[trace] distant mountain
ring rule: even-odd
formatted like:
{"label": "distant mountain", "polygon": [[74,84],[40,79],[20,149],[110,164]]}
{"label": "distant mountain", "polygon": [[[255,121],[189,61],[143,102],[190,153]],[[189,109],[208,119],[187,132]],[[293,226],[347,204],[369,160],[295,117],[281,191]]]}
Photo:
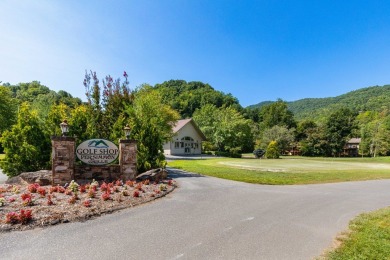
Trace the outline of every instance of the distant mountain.
{"label": "distant mountain", "polygon": [[[291,102],[288,102],[288,108],[294,113],[296,120],[309,119],[318,120],[328,115],[330,111],[334,110],[340,107],[347,107],[357,112],[362,111],[382,111],[386,108],[390,110],[390,85],[386,85],[382,86],[376,86],[359,89],[336,97],[320,98],[307,98]],[[271,101],[266,101],[247,107],[252,109],[272,103]]]}
{"label": "distant mountain", "polygon": [[246,108],[252,109],[259,108],[261,108],[263,106],[268,105],[274,102],[275,101],[263,101],[255,105],[251,105]]}
{"label": "distant mountain", "polygon": [[93,140],[95,141],[91,141],[88,143],[88,147],[103,148],[105,148],[110,147],[102,140],[97,141]]}

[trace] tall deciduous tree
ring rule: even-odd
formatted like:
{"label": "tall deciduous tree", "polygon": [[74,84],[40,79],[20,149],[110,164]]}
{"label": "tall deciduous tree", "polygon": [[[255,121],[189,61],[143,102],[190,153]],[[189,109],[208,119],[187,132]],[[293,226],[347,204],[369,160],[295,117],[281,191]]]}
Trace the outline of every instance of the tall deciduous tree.
{"label": "tall deciduous tree", "polygon": [[134,103],[128,106],[126,111],[129,117],[130,125],[132,130],[131,134],[131,138],[136,139],[138,144],[137,165],[138,169],[140,172],[154,168],[163,166],[165,158],[163,152],[163,144],[173,137],[172,127],[179,118],[179,114],[169,106],[161,103],[161,94],[144,84],[136,93],[135,96]]}
{"label": "tall deciduous tree", "polygon": [[276,141],[278,145],[279,153],[284,155],[284,151],[288,150],[292,147],[294,140],[294,130],[296,129],[290,129],[286,128],[288,127],[275,125],[271,128],[267,129],[263,132],[262,139],[262,143],[267,144],[268,144],[272,141]]}
{"label": "tall deciduous tree", "polygon": [[288,128],[296,128],[296,123],[294,119],[294,114],[289,110],[285,101],[278,99],[277,102],[272,103],[268,105],[263,106],[260,110],[260,128],[265,129],[270,128],[276,125],[282,126],[286,126]]}
{"label": "tall deciduous tree", "polygon": [[2,86],[0,86],[0,137],[2,132],[9,128],[15,123],[16,119],[16,106],[17,108],[16,100],[13,99],[11,95],[11,91],[6,87]]}
{"label": "tall deciduous tree", "polygon": [[86,72],[84,81],[90,117],[89,123],[92,127],[90,128],[92,136],[103,138],[109,138],[111,134],[111,129],[121,114],[124,115],[125,108],[133,102],[133,94],[129,87],[128,75],[125,71],[123,75],[125,79],[122,85],[119,78],[115,80],[109,75],[102,80],[103,87],[100,86],[100,81],[96,73],[91,71],[90,73]]}
{"label": "tall deciduous tree", "polygon": [[327,155],[336,156],[340,156],[344,146],[351,134],[353,130],[356,126],[355,126],[354,122],[356,115],[353,111],[347,108],[340,108],[331,114],[327,119],[325,126],[325,134],[327,141]]}
{"label": "tall deciduous tree", "polygon": [[48,136],[61,136],[62,133],[60,127],[60,123],[64,120],[69,120],[70,116],[71,110],[67,105],[61,103],[61,104],[57,105],[53,105],[50,109],[46,120],[45,121],[45,126]]}
{"label": "tall deciduous tree", "polygon": [[94,138],[93,134],[94,130],[90,128],[92,128],[92,124],[89,123],[90,119],[88,112],[90,111],[87,105],[80,105],[71,111],[70,118],[68,122],[70,126],[69,131],[69,135],[72,136],[76,137],[77,144],[78,143],[80,143],[91,138]]}
{"label": "tall deciduous tree", "polygon": [[223,107],[219,108],[209,104],[196,111],[193,118],[197,123],[202,131],[206,136],[208,140],[210,140],[219,151],[229,152],[233,154],[253,150],[253,138],[251,126],[252,121],[244,118],[239,112],[232,107]]}

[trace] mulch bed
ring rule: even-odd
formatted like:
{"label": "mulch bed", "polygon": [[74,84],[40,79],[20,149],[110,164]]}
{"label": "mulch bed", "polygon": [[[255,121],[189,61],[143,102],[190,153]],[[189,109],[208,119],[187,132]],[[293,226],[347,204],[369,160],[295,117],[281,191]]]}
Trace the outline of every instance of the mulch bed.
{"label": "mulch bed", "polygon": [[[67,188],[59,186],[39,186],[38,184],[20,185],[12,185],[6,184],[0,185],[0,233],[17,230],[26,230],[35,228],[76,221],[84,221],[97,216],[115,211],[149,202],[164,196],[175,189],[176,183],[171,180],[164,180],[158,183],[149,183],[147,180],[142,182],[129,182],[123,183],[119,181],[111,183],[95,183],[82,186],[69,185]],[[31,220],[28,216],[28,211],[31,211]]]}

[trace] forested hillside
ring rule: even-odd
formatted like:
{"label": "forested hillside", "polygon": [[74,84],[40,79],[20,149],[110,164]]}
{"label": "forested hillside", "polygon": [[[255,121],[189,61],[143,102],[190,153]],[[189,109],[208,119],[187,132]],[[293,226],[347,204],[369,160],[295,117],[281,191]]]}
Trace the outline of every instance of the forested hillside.
{"label": "forested hillside", "polygon": [[196,81],[188,82],[181,80],[170,80],[154,86],[154,88],[160,92],[163,97],[163,103],[170,105],[174,109],[179,112],[182,118],[190,118],[196,110],[209,104],[217,107],[218,108],[224,106],[228,107],[231,106],[238,110],[243,110],[237,99],[230,94],[226,94],[216,90],[208,84]]}
{"label": "forested hillside", "polygon": [[[378,112],[382,111],[386,108],[390,109],[390,85],[386,85],[382,86],[377,86],[364,88],[349,92],[345,94],[336,97],[320,98],[307,98],[291,102],[287,102],[289,109],[294,113],[296,120],[311,119],[315,121],[320,121],[327,116],[330,112],[342,107],[349,108],[355,112],[366,111],[374,111]],[[268,104],[268,102],[261,102],[248,108],[256,108]]]}

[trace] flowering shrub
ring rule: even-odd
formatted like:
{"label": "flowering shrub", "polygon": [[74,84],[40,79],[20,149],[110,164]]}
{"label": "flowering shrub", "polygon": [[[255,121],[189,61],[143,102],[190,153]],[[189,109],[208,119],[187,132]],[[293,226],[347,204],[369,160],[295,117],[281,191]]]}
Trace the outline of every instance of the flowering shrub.
{"label": "flowering shrub", "polygon": [[20,187],[15,185],[14,187],[13,185],[12,192],[15,194],[19,194],[20,192]]}
{"label": "flowering shrub", "polygon": [[90,207],[91,205],[91,201],[92,203],[91,199],[86,199],[83,203],[84,206],[86,207]]}
{"label": "flowering shrub", "polygon": [[80,193],[85,193],[86,191],[86,185],[80,185],[79,188]]}
{"label": "flowering shrub", "polygon": [[30,220],[31,222],[32,216],[32,211],[30,210],[25,210],[21,209],[20,212],[20,213],[18,217],[21,224],[27,224]]}
{"label": "flowering shrub", "polygon": [[88,193],[88,197],[91,198],[95,198],[96,194],[96,191],[92,188],[90,189],[89,189]]}
{"label": "flowering shrub", "polygon": [[34,184],[29,184],[28,187],[29,192],[34,193],[36,193],[38,188],[41,186],[37,183],[32,183]]}
{"label": "flowering shrub", "polygon": [[37,192],[42,196],[40,197],[45,197],[46,195],[46,189],[43,187],[39,187],[37,190]]}
{"label": "flowering shrub", "polygon": [[10,212],[6,214],[6,217],[5,222],[8,224],[14,224],[18,223],[19,218],[17,213],[15,212]]}
{"label": "flowering shrub", "polygon": [[15,212],[10,212],[6,214],[6,217],[5,222],[8,224],[18,224],[16,223],[27,224],[32,218],[32,211],[30,210],[25,210],[21,209],[19,214]]}
{"label": "flowering shrub", "polygon": [[21,196],[22,202],[23,200],[23,205],[26,206],[32,206],[33,204],[33,197],[31,193],[23,193]]}
{"label": "flowering shrub", "polygon": [[107,183],[103,182],[100,186],[101,191],[105,191],[103,192],[107,191],[108,188],[109,190],[109,187]]}
{"label": "flowering shrub", "polygon": [[133,193],[133,197],[139,197],[140,195],[139,191],[137,190],[136,189]]}
{"label": "flowering shrub", "polygon": [[77,193],[79,188],[79,184],[73,180],[72,179],[71,183],[70,183],[68,188],[74,193]]}
{"label": "flowering shrub", "polygon": [[128,185],[130,187],[134,187],[134,183],[136,182],[130,180],[128,181],[126,181],[126,185]]}
{"label": "flowering shrub", "polygon": [[103,201],[109,200],[110,198],[110,193],[106,192],[102,193],[101,197]]}
{"label": "flowering shrub", "polygon": [[49,193],[51,194],[57,192],[58,192],[58,186],[51,186],[49,189]]}
{"label": "flowering shrub", "polygon": [[171,186],[173,185],[173,180],[168,180],[168,185]]}
{"label": "flowering shrub", "polygon": [[163,184],[160,184],[159,188],[161,192],[162,191],[166,191],[167,189],[167,185]]}
{"label": "flowering shrub", "polygon": [[[146,180],[141,182],[129,181],[125,183],[120,180],[112,182],[105,182],[101,183],[101,190],[99,184],[95,181],[86,185],[78,185],[75,181],[71,182],[67,188],[59,185],[53,186],[41,186],[37,183],[26,185],[12,185],[0,184],[0,214],[0,223],[17,224],[10,229],[26,229],[21,226],[33,219],[32,224],[28,228],[43,224],[48,224],[51,218],[47,218],[51,213],[54,218],[74,219],[73,217],[80,214],[88,216],[86,209],[80,212],[80,207],[94,208],[89,214],[98,214],[112,209],[121,208],[122,203],[129,206],[143,202],[149,201],[156,197],[160,197],[163,192],[169,188],[167,186],[174,182],[163,181],[156,185],[152,181]],[[32,212],[28,206],[34,205],[38,205],[36,211]],[[64,214],[64,210],[69,210],[69,214]],[[67,193],[68,197],[61,193]],[[98,198],[96,201],[92,198]],[[76,189],[76,192],[71,191]],[[162,183],[166,185],[159,185]],[[76,201],[80,199],[79,203]],[[95,203],[97,204],[95,209]]]}
{"label": "flowering shrub", "polygon": [[99,185],[99,183],[93,179],[93,180],[90,185],[90,189],[91,188],[95,191],[96,191]]}

